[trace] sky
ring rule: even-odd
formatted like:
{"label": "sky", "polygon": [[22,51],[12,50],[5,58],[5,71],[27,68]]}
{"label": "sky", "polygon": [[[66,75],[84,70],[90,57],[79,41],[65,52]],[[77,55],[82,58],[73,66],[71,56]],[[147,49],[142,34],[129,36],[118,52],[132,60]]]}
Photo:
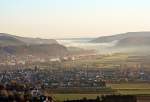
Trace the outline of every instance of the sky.
{"label": "sky", "polygon": [[0,32],[5,33],[14,34],[20,36],[30,37],[51,38],[59,38],[80,37],[92,37],[105,36],[109,35],[122,33],[126,32],[145,31],[150,31],[150,0],[0,0]]}

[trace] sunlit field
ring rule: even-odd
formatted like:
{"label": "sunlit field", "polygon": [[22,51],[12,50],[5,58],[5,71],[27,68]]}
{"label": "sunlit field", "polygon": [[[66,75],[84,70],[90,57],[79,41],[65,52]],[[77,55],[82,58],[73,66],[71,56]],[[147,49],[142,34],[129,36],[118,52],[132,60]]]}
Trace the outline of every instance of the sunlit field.
{"label": "sunlit field", "polygon": [[54,99],[55,99],[59,101],[68,100],[72,100],[77,99],[75,100],[79,99],[83,99],[85,97],[88,99],[95,99],[96,97],[102,95],[100,94],[55,94],[53,95]]}
{"label": "sunlit field", "polygon": [[113,89],[118,90],[116,91],[120,94],[124,94],[122,95],[126,94],[137,95],[141,94],[145,95],[147,95],[145,94],[150,95],[150,84],[146,83],[139,83],[131,84],[133,83],[129,84],[131,83],[127,83],[123,84],[111,84],[107,85],[109,86]]}
{"label": "sunlit field", "polygon": [[[127,83],[123,84],[108,84],[107,86],[111,87],[113,89],[117,90],[117,93],[115,94],[130,95],[150,95],[150,84],[146,83],[140,83],[136,84],[136,83],[134,84]],[[81,99],[85,97],[88,99],[94,99],[98,96],[104,95],[103,94],[99,92],[100,93],[94,94],[87,94],[89,93],[85,94],[66,94],[68,93],[64,94],[51,94],[55,99],[61,101],[66,100]]]}

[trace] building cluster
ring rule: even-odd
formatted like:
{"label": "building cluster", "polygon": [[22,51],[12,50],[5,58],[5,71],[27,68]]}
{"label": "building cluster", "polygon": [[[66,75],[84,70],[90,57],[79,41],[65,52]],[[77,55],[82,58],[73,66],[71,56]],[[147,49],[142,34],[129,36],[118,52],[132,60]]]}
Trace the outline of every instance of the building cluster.
{"label": "building cluster", "polygon": [[7,71],[4,71],[0,73],[0,82],[4,84],[6,84],[12,81],[15,81],[20,84],[28,84],[33,85],[38,89],[42,88],[40,87],[55,88],[71,88],[76,87],[81,88],[79,87],[90,88],[104,88],[106,87],[105,83],[97,74],[93,73],[88,73],[84,71],[80,70],[68,70],[54,69],[56,70],[40,69],[37,68],[33,69],[19,69]]}
{"label": "building cluster", "polygon": [[107,83],[112,83],[131,82],[142,82],[150,82],[150,71],[145,71],[145,69],[138,69],[134,70],[130,69],[117,69],[119,68],[113,69],[95,69],[89,68],[91,69],[74,68],[68,69],[60,68],[50,69],[44,68],[36,67],[32,69],[15,69],[11,70],[3,71],[0,72],[0,83],[2,83],[5,85],[13,81],[14,81],[20,84],[26,84],[33,85],[36,89],[46,88],[54,89],[57,88],[97,88],[95,89],[105,88]]}
{"label": "building cluster", "polygon": [[0,66],[10,66],[21,65],[25,65],[34,63],[39,62],[40,63],[49,62],[47,63],[52,62],[56,62],[69,61],[67,60],[72,61],[76,59],[74,56],[59,57],[48,57],[50,56],[43,57],[45,56],[42,57],[30,55],[22,56],[8,55],[4,55],[6,56],[0,56]]}

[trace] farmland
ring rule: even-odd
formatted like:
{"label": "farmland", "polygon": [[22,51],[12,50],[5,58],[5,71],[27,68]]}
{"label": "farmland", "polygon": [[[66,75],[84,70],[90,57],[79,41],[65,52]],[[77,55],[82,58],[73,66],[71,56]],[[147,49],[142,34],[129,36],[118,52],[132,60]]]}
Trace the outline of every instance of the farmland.
{"label": "farmland", "polygon": [[[118,92],[115,94],[130,95],[150,95],[150,84],[146,83],[125,83],[121,84],[108,84],[107,86],[111,87],[111,88],[116,90]],[[104,95],[100,92],[96,92],[98,93],[92,93],[94,94],[88,93],[90,94],[86,93],[82,94],[78,93],[74,93],[68,94],[70,93],[60,94],[51,94],[55,99],[61,101],[66,100],[81,99],[85,97],[89,99],[94,99],[98,96]]]}
{"label": "farmland", "polygon": [[123,84],[109,84],[108,87],[109,85],[112,89],[117,90],[117,92],[124,95],[129,94],[133,95],[144,94],[145,95],[146,94],[150,94],[150,84],[148,83],[133,83],[135,84],[131,83],[125,83]]}

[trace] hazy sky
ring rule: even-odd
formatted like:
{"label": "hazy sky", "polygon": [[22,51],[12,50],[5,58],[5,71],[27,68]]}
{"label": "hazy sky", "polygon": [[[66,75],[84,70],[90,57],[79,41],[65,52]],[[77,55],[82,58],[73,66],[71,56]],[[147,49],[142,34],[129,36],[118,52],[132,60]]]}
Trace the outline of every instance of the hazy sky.
{"label": "hazy sky", "polygon": [[113,34],[131,31],[150,31],[150,0],[0,0],[0,32],[15,34],[21,36],[27,36],[47,38],[74,37],[91,37],[105,35]]}

